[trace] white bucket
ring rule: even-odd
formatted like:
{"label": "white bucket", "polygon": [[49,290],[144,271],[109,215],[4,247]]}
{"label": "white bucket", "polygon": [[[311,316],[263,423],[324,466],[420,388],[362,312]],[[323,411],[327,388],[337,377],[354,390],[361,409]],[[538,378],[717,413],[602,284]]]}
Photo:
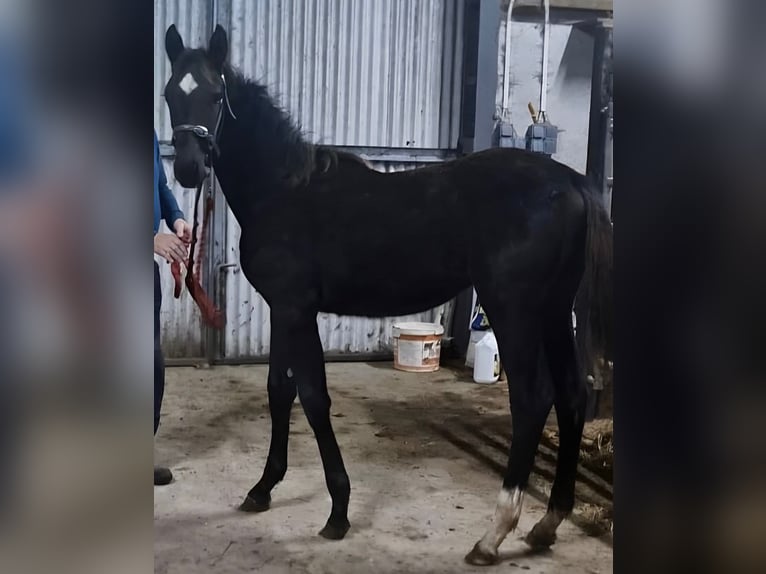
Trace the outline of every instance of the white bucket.
{"label": "white bucket", "polygon": [[394,369],[411,372],[430,372],[437,371],[439,367],[441,340],[444,330],[442,325],[432,323],[405,322],[393,324],[392,332],[394,343]]}
{"label": "white bucket", "polygon": [[473,372],[473,378],[476,383],[489,384],[494,383],[499,379],[500,371],[500,361],[498,345],[494,334],[491,330],[485,332],[485,336],[475,345],[475,356]]}

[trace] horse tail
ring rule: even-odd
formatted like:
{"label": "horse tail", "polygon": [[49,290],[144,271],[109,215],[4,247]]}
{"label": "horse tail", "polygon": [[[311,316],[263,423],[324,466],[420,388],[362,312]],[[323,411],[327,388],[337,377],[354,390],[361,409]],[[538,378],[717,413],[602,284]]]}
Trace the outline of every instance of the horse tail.
{"label": "horse tail", "polygon": [[587,374],[593,374],[596,360],[600,357],[607,361],[612,360],[613,350],[614,308],[613,285],[613,228],[608,214],[598,193],[588,182],[583,180],[578,186],[586,207],[586,236],[584,273],[575,300],[575,310],[578,348]]}

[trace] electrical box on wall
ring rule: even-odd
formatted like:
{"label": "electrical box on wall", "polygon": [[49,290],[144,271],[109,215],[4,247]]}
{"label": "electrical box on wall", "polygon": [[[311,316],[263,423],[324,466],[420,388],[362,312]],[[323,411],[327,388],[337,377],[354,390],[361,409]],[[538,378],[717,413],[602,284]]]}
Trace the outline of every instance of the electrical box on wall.
{"label": "electrical box on wall", "polygon": [[527,150],[540,153],[547,155],[552,155],[556,153],[557,147],[558,128],[546,121],[531,124],[527,130],[525,140]]}
{"label": "electrical box on wall", "polygon": [[497,124],[495,132],[495,145],[502,148],[517,148],[526,149],[526,139],[517,135],[515,130],[512,124],[508,122],[501,122]]}
{"label": "electrical box on wall", "polygon": [[494,135],[494,145],[503,148],[518,148],[551,156],[557,152],[558,127],[546,121],[532,123],[527,129],[525,136],[518,136],[511,122],[500,122],[496,125]]}

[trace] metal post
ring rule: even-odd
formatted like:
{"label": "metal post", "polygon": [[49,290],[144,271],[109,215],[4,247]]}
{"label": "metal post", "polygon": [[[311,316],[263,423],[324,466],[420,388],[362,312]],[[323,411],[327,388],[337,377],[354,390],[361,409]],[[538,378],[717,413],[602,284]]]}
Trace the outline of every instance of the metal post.
{"label": "metal post", "polygon": [[476,80],[476,97],[475,128],[473,146],[473,151],[479,151],[491,147],[494,128],[495,104],[498,77],[497,72],[498,44],[498,37],[501,11],[499,0],[480,0]]}
{"label": "metal post", "polygon": [[[493,134],[495,121],[495,102],[498,79],[497,68],[498,46],[498,37],[501,13],[499,0],[467,0],[465,4],[463,83],[464,105],[462,113],[461,138],[462,152],[471,153],[492,147]],[[469,325],[472,309],[473,289],[469,288],[456,297],[452,329],[453,345],[457,354],[464,357],[469,341]]]}
{"label": "metal post", "polygon": [[[205,287],[215,305],[225,310],[226,299],[225,294],[225,275],[227,266],[224,261],[226,254],[227,204],[220,190],[213,167],[211,165],[211,192],[214,198],[213,214],[209,222],[205,272]],[[205,355],[210,365],[222,358],[224,349],[224,338],[221,332],[210,327],[204,326],[203,336],[205,343]],[[210,37],[218,24],[218,12],[219,4],[217,0],[211,0],[210,7]]]}

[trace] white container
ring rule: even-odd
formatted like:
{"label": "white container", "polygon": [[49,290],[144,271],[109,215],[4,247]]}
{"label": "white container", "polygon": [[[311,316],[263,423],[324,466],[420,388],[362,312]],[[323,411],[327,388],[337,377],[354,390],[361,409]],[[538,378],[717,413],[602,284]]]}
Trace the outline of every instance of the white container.
{"label": "white container", "polygon": [[441,324],[429,323],[406,322],[394,324],[392,330],[394,342],[394,369],[411,372],[431,372],[439,370],[441,340],[444,330]]}
{"label": "white container", "polygon": [[485,336],[475,345],[475,355],[473,371],[473,378],[476,383],[487,384],[495,383],[499,379],[500,371],[500,360],[498,346],[494,333],[490,330],[485,332]]}
{"label": "white container", "polygon": [[475,359],[475,348],[476,344],[484,338],[489,331],[484,331],[470,330],[470,336],[466,356],[465,366],[472,369],[474,365]]}

